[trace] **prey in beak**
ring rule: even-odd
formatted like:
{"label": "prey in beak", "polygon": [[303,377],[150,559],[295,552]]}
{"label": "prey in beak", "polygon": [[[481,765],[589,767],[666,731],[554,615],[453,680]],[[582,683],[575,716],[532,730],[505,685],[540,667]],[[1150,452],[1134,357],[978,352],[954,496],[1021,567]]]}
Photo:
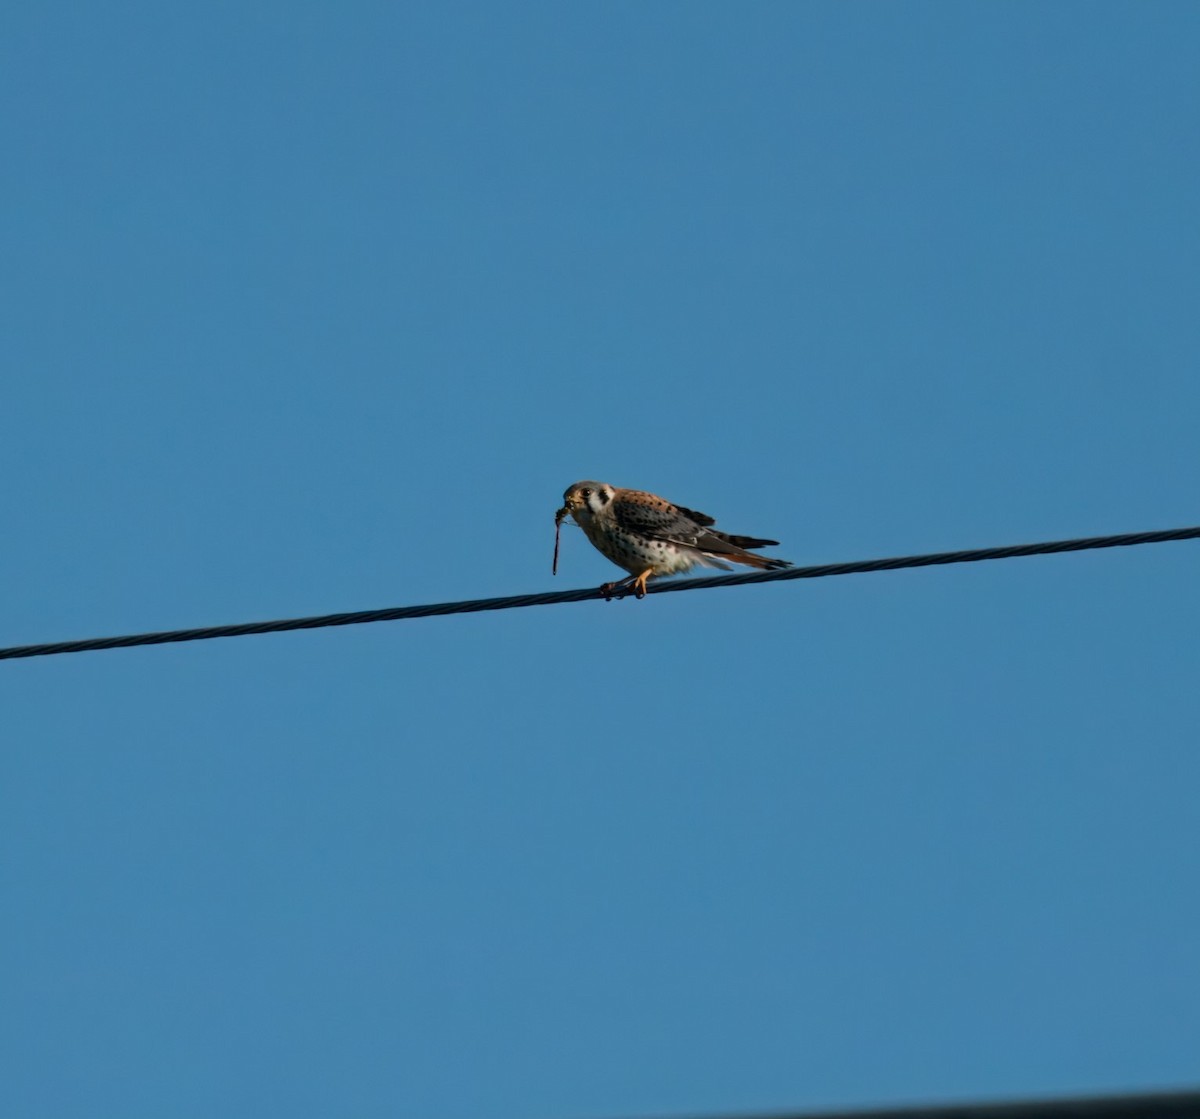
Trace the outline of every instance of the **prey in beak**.
{"label": "prey in beak", "polygon": [[570,514],[569,506],[565,505],[555,513],[555,539],[552,569],[552,575],[556,576],[557,572],[557,564],[559,552],[559,545],[561,524]]}

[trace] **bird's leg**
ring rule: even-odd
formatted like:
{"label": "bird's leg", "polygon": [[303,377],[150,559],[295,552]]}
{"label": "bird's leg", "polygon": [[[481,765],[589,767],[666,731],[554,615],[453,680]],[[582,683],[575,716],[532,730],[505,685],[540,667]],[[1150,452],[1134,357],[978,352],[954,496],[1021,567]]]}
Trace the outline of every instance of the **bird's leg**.
{"label": "bird's leg", "polygon": [[623,598],[632,590],[638,599],[644,598],[646,594],[646,582],[653,573],[653,569],[647,569],[641,573],[618,581],[603,584],[599,589],[600,595],[604,597],[606,601],[611,601],[613,597]]}

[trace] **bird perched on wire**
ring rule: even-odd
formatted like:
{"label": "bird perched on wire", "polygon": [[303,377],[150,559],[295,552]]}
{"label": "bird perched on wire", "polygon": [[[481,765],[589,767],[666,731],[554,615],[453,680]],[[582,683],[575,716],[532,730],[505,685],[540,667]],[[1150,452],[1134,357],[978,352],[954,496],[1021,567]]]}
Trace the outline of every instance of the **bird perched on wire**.
{"label": "bird perched on wire", "polygon": [[639,599],[645,597],[647,581],[652,577],[679,574],[698,566],[730,570],[730,562],[767,570],[793,566],[784,560],[757,555],[747,549],[776,545],[777,541],[722,533],[713,528],[713,518],[646,492],[622,488],[595,481],[580,481],[566,489],[563,506],[556,513],[556,530],[567,516],[572,517],[599,551],[631,575],[627,579],[605,584],[599,590],[607,598],[633,590]]}

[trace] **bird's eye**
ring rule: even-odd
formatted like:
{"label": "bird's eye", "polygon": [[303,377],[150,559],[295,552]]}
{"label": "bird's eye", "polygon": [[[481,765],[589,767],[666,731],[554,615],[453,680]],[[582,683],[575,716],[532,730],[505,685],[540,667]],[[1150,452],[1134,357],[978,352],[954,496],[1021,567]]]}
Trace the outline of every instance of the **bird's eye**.
{"label": "bird's eye", "polygon": [[582,495],[585,499],[590,497],[593,491],[589,488],[585,488],[582,492]]}

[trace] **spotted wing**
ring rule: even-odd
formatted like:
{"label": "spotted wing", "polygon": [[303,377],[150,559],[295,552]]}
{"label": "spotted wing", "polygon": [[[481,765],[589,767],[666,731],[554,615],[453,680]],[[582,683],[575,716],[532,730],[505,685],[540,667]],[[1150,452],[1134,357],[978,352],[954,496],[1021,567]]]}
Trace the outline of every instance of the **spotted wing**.
{"label": "spotted wing", "polygon": [[614,498],[611,504],[612,515],[621,528],[653,540],[658,540],[697,548],[701,536],[708,534],[705,527],[714,524],[713,519],[703,514],[677,506],[654,495],[637,491],[627,491]]}
{"label": "spotted wing", "polygon": [[[655,495],[638,491],[626,491],[612,501],[612,514],[620,527],[652,540],[658,540],[695,549],[709,556],[724,556],[743,562],[758,561],[756,565],[762,564],[762,557],[754,556],[745,549],[778,544],[775,540],[725,534],[708,527],[715,524],[714,518],[671,503]],[[766,560],[765,566],[790,566],[785,560]]]}

